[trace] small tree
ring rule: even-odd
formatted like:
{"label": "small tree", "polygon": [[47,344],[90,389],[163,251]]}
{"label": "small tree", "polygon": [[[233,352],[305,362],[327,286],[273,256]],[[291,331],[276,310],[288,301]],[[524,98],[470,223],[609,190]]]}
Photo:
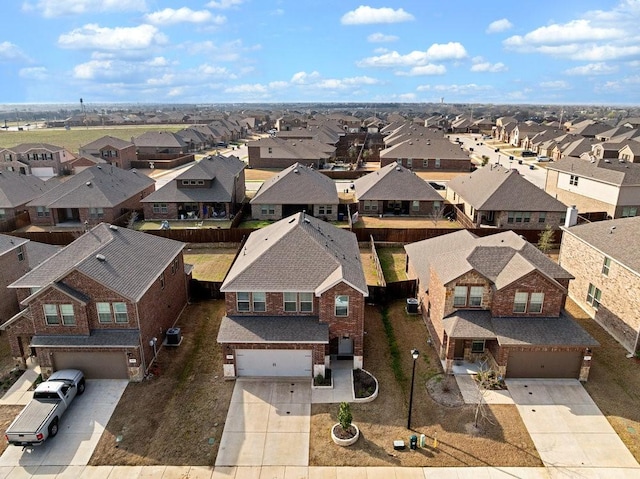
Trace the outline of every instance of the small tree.
{"label": "small tree", "polygon": [[436,227],[438,223],[438,222],[443,219],[444,215],[444,209],[442,206],[436,207],[435,205],[432,209],[431,214],[430,212],[429,217],[433,222]]}
{"label": "small tree", "polygon": [[346,431],[351,427],[352,421],[352,414],[350,408],[350,404],[346,402],[341,402],[339,408],[338,417],[338,421],[342,429]]}
{"label": "small tree", "polygon": [[552,249],[553,244],[554,232],[547,223],[545,230],[541,231],[539,235],[539,239],[537,245],[540,250],[544,253],[546,253]]}

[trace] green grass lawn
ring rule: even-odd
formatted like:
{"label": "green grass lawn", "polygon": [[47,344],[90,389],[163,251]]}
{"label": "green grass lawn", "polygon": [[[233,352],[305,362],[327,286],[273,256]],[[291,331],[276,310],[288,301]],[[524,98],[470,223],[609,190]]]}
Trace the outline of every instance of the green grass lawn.
{"label": "green grass lawn", "polygon": [[184,259],[185,263],[194,265],[193,278],[202,281],[222,281],[230,268],[237,251],[232,248],[187,248],[184,252]]}
{"label": "green grass lawn", "polygon": [[405,281],[407,277],[405,270],[406,260],[406,254],[404,248],[400,247],[377,247],[377,252],[384,275],[387,282]]}
{"label": "green grass lawn", "polygon": [[[231,226],[231,220],[204,220],[202,226],[199,226],[200,220],[170,220],[169,223],[171,229],[229,229]],[[161,230],[161,223],[160,219],[155,221],[143,221],[135,223],[135,229],[140,231],[157,230]]]}

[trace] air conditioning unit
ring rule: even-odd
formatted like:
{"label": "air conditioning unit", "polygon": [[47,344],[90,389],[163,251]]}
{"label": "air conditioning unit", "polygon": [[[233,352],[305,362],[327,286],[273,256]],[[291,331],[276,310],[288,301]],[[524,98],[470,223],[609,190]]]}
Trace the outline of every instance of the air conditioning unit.
{"label": "air conditioning unit", "polygon": [[175,328],[169,328],[166,332],[166,344],[176,346],[180,344],[182,338],[181,337],[181,329],[177,327],[173,327]]}
{"label": "air conditioning unit", "polygon": [[406,309],[407,307],[407,313],[410,314],[418,314],[419,303],[418,299],[414,298],[409,298],[405,301],[407,302]]}

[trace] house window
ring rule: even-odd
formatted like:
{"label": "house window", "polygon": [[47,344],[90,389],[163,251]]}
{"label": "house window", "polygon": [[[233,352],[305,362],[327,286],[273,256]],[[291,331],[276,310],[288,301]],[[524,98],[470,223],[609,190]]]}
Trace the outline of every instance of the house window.
{"label": "house window", "polygon": [[570,175],[570,177],[569,184],[574,186],[578,186],[578,183],[579,177],[575,175]]}
{"label": "house window", "polygon": [[469,306],[474,306],[478,307],[481,306],[484,288],[481,286],[470,286],[469,302]]}
{"label": "house window", "polygon": [[62,325],[75,325],[75,316],[73,306],[72,304],[60,304],[60,311],[62,318]]}
{"label": "house window", "polygon": [[275,215],[275,205],[261,205],[261,214],[264,215]]}
{"label": "house window", "polygon": [[253,306],[253,312],[266,312],[266,293],[262,292],[252,292]]}
{"label": "house window", "polygon": [[153,203],[153,212],[156,213],[167,213],[168,211],[167,204],[165,203]]}
{"label": "house window", "polygon": [[189,180],[182,180],[182,185],[184,186],[188,186],[190,184]]}
{"label": "house window", "polygon": [[605,257],[604,260],[602,268],[602,271],[601,271],[604,276],[608,276],[609,274],[611,262],[611,260],[609,257]]}
{"label": "house window", "polygon": [[7,154],[5,153],[4,157],[6,162],[11,162],[12,160],[12,156],[11,154]]}
{"label": "house window", "polygon": [[412,203],[412,210],[415,211],[419,211],[420,209],[420,201],[416,200],[413,200]]}
{"label": "house window", "polygon": [[529,223],[530,221],[531,213],[529,212],[510,212],[512,211],[508,212],[508,223]]}
{"label": "house window", "polygon": [[368,211],[377,211],[378,209],[378,202],[374,200],[365,200],[363,201],[364,205],[364,208],[365,212]]}
{"label": "house window", "polygon": [[528,309],[530,313],[541,313],[543,308],[544,297],[544,293],[540,292],[530,293],[529,305],[529,309]]}
{"label": "house window", "polygon": [[112,320],[111,310],[110,303],[105,303],[101,302],[96,304],[98,319],[99,323],[110,323]]}
{"label": "house window", "polygon": [[441,168],[441,160],[438,158],[436,158],[435,161],[435,168]]}
{"label": "house window", "polygon": [[103,208],[90,208],[90,217],[93,218],[99,218],[104,216],[104,212]]}
{"label": "house window", "polygon": [[423,160],[423,166],[424,168],[428,168],[429,164],[429,160],[428,159],[424,159],[426,160]]}
{"label": "house window", "polygon": [[299,298],[300,312],[313,312],[313,293],[299,293]]}
{"label": "house window", "polygon": [[313,293],[306,293],[284,292],[284,312],[313,312]]}
{"label": "house window", "polygon": [[528,299],[528,293],[524,292],[515,292],[514,303],[513,313],[522,313],[526,312],[527,305]]}
{"label": "house window", "polygon": [[246,312],[250,311],[250,293],[246,292],[239,292],[236,294],[237,300],[237,310],[240,312]]}
{"label": "house window", "polygon": [[179,264],[179,260],[177,257],[173,260],[171,268],[171,273],[174,274],[178,271]]}
{"label": "house window", "polygon": [[42,206],[37,206],[36,208],[37,216],[40,217],[46,217],[50,216],[50,211],[48,207]]}
{"label": "house window", "polygon": [[6,212],[4,208],[0,208],[0,219],[4,219],[6,215]]}
{"label": "house window", "polygon": [[539,212],[538,217],[538,222],[541,223],[545,223],[546,219],[546,212]]}
{"label": "house window", "polygon": [[407,168],[412,168],[412,162],[413,164],[412,158],[407,158]]}
{"label": "house window", "polygon": [[331,215],[332,213],[332,205],[319,205],[318,208],[318,213],[321,215]]}
{"label": "house window", "polygon": [[627,206],[628,207],[623,207],[622,213],[622,217],[633,217],[637,216],[637,207],[633,207]]}
{"label": "house window", "polygon": [[468,288],[465,286],[456,286],[454,292],[454,306],[456,307],[465,306],[467,303],[467,294]]}
{"label": "house window", "polygon": [[59,325],[59,318],[56,304],[44,304],[44,309],[45,321],[47,325]]}
{"label": "house window", "polygon": [[20,245],[17,250],[17,253],[18,261],[22,261],[25,259],[24,250],[24,246],[22,245]]}
{"label": "house window", "polygon": [[434,201],[433,204],[433,210],[435,211],[440,210],[441,206],[441,202],[439,201]]}
{"label": "house window", "polygon": [[272,154],[273,150],[272,152],[272,147],[268,147],[268,153],[271,154]]}
{"label": "house window", "polygon": [[164,289],[165,287],[165,278],[164,273],[163,271],[160,275],[159,282],[160,280],[160,285],[161,289]]}
{"label": "house window", "polygon": [[288,292],[284,292],[284,311],[287,312],[296,312],[298,307],[297,300],[297,293]]}
{"label": "house window", "polygon": [[196,186],[197,185],[201,186],[204,185],[204,180],[196,180],[195,184],[196,182]]}
{"label": "house window", "polygon": [[337,295],[335,298],[335,316],[343,317],[348,316],[349,312],[349,296],[345,295]]}
{"label": "house window", "polygon": [[471,349],[471,353],[483,353],[485,350],[485,341],[483,340],[473,340],[472,342]]}
{"label": "house window", "polygon": [[119,303],[113,303],[113,309],[115,316],[115,323],[128,323],[128,316],[127,307],[126,303],[117,302]]}
{"label": "house window", "polygon": [[598,309],[600,305],[601,301],[601,290],[596,287],[590,283],[588,289],[587,299],[587,303],[591,305],[594,309]]}

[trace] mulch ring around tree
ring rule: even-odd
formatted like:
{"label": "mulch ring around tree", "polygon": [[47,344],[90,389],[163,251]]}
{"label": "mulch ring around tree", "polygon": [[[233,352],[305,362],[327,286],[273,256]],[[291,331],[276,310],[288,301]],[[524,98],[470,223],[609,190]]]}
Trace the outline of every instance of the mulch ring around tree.
{"label": "mulch ring around tree", "polygon": [[438,374],[430,378],[426,383],[427,390],[432,399],[439,404],[448,407],[460,407],[465,405],[465,403],[454,376],[450,375]]}

